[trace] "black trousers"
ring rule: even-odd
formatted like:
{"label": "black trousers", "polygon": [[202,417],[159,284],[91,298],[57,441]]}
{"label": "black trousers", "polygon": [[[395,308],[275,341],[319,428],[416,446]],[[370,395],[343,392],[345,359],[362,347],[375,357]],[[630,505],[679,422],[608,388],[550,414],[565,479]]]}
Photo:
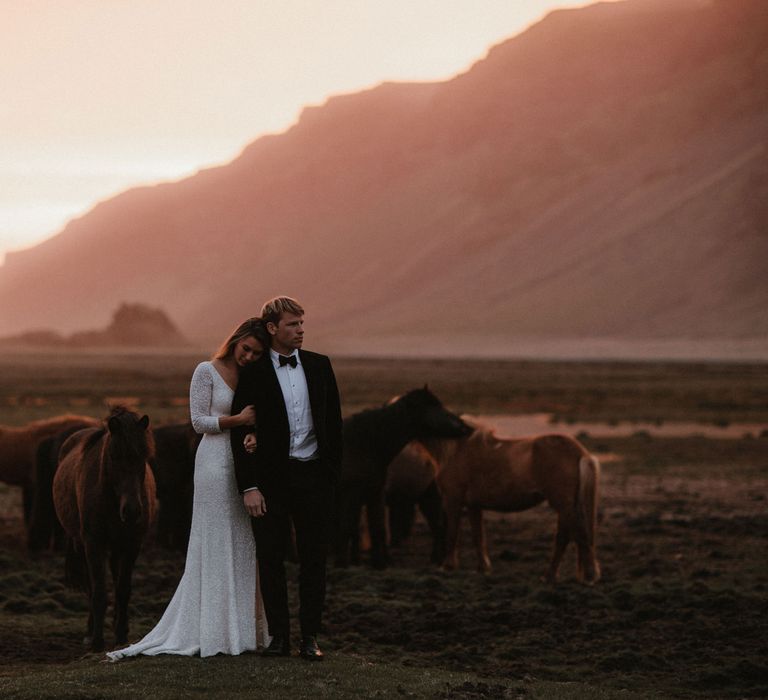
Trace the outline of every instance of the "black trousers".
{"label": "black trousers", "polygon": [[299,567],[300,628],[302,636],[314,636],[320,631],[326,585],[326,562],[331,518],[333,510],[333,490],[321,461],[304,462],[289,460],[290,472],[288,482],[283,489],[271,489],[263,494],[266,502],[266,514],[259,518],[251,518],[256,544],[261,591],[270,634],[288,637],[290,633],[290,623],[285,562],[291,543],[291,523],[295,532]]}

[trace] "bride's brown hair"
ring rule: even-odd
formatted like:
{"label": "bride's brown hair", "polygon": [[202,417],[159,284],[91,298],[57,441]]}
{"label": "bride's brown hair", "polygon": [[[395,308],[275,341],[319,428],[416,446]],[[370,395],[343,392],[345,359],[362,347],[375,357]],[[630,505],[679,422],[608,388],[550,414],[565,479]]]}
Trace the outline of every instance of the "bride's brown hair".
{"label": "bride's brown hair", "polygon": [[230,356],[238,342],[247,337],[252,336],[262,345],[264,351],[268,350],[270,346],[270,337],[261,318],[257,317],[252,317],[241,323],[228,337],[214,354],[212,359],[224,359]]}

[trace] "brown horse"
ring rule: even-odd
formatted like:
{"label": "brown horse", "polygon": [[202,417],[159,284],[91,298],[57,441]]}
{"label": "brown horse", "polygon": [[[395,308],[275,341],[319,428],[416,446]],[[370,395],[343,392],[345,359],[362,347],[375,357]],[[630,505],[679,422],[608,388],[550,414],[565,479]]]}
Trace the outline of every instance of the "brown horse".
{"label": "brown horse", "polygon": [[58,455],[63,444],[69,436],[85,427],[94,427],[91,425],[76,424],[55,435],[44,439],[37,446],[34,474],[34,490],[32,510],[27,527],[27,544],[30,554],[51,549],[60,551],[64,545],[64,533],[55,513],[52,488],[54,476],[58,467]]}
{"label": "brown horse", "polygon": [[469,437],[458,440],[433,439],[423,441],[441,467],[436,480],[442,497],[446,520],[446,554],[443,567],[454,570],[458,564],[456,545],[460,518],[464,509],[468,511],[480,571],[488,572],[490,567],[481,511],[520,512],[545,501],[557,512],[558,518],[553,557],[546,578],[552,582],[556,581],[564,550],[571,541],[575,541],[578,555],[578,577],[586,583],[595,583],[600,577],[600,569],[595,553],[596,512],[598,499],[599,463],[578,441],[568,436],[552,434],[512,439],[500,439],[490,430],[475,424],[475,430]]}
{"label": "brown horse", "polygon": [[410,535],[414,521],[417,504],[428,525],[433,539],[431,561],[439,565],[444,559],[444,533],[445,529],[441,499],[436,483],[436,476],[440,467],[426,448],[419,441],[412,441],[407,444],[388,466],[385,491],[389,518],[390,543],[394,547],[401,545]]}
{"label": "brown horse", "polygon": [[90,607],[86,641],[95,652],[104,649],[104,619],[106,608],[105,561],[108,553],[115,591],[114,628],[116,645],[126,643],[128,633],[128,604],[130,596],[132,571],[142,542],[154,514],[155,502],[155,483],[148,461],[153,453],[153,442],[147,415],[142,417],[122,407],[116,407],[106,421],[106,427],[84,429],[73,434],[62,445],[59,464],[53,483],[53,496],[56,513],[67,535],[66,569],[68,582],[82,586],[88,594]]}
{"label": "brown horse", "polygon": [[[155,444],[154,456],[149,462],[155,479],[158,510],[156,525],[157,542],[166,547],[186,551],[191,523],[195,453],[201,438],[188,422],[157,427],[152,430]],[[58,457],[61,446],[70,435],[85,426],[75,426],[40,442],[37,449],[33,505],[28,527],[28,550],[32,552],[63,547],[63,531],[56,517],[53,503],[52,484],[58,465]]]}
{"label": "brown horse", "polygon": [[192,512],[195,455],[202,436],[195,432],[191,424],[191,423],[172,424],[154,428],[155,454],[150,461],[156,484],[159,513],[157,523],[157,540],[162,546],[186,552],[190,532]]}
{"label": "brown horse", "polygon": [[96,425],[100,422],[90,417],[74,415],[63,415],[57,417],[36,421],[20,427],[0,426],[0,480],[8,484],[23,487],[23,505],[25,522],[29,521],[32,508],[34,488],[34,468],[36,451],[40,442],[74,426],[83,427]]}

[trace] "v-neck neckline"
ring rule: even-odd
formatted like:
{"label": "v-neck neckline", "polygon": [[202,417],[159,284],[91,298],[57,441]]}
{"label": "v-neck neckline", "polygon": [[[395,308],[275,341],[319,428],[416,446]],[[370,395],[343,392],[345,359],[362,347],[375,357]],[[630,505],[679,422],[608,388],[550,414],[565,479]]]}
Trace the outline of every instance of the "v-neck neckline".
{"label": "v-neck neckline", "polygon": [[208,364],[210,364],[215,373],[224,384],[234,393],[236,390],[236,388],[233,388],[222,375],[212,361]]}

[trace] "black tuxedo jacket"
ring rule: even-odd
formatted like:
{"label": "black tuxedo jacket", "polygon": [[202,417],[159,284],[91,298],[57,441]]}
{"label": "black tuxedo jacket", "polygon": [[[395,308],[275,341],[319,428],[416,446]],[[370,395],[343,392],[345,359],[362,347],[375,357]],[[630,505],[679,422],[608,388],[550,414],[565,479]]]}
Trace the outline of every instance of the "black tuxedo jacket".
{"label": "black tuxedo jacket", "polygon": [[[261,358],[241,371],[232,406],[232,415],[238,414],[246,405],[255,405],[257,446],[255,453],[250,454],[243,448],[243,438],[254,429],[248,425],[234,428],[230,431],[237,483],[241,492],[255,486],[266,492],[287,488],[290,436],[288,418],[283,396],[269,352],[265,352]],[[300,359],[306,378],[313,422],[318,444],[320,461],[318,467],[326,471],[330,483],[336,483],[340,472],[342,449],[342,422],[339,393],[330,360],[327,356],[299,349]]]}

